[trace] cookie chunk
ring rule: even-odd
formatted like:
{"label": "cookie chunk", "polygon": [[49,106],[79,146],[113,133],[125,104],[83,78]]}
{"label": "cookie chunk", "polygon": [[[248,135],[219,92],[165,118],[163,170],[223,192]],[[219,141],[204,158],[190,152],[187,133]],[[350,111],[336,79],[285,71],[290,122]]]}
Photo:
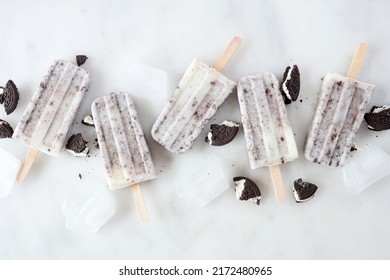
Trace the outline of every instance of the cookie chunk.
{"label": "cookie chunk", "polygon": [[210,128],[211,130],[208,134],[205,140],[208,144],[215,146],[220,146],[225,145],[229,143],[234,139],[238,132],[239,128],[239,124],[231,121],[225,121],[220,124],[211,124]]}
{"label": "cookie chunk", "polygon": [[280,88],[284,99],[285,104],[289,104],[292,102],[297,100],[300,90],[300,73],[298,68],[296,64],[292,67],[288,66],[285,71],[283,77]]}
{"label": "cookie chunk", "polygon": [[68,141],[66,146],[66,150],[73,154],[74,156],[79,157],[85,157],[88,155],[89,151],[89,149],[86,144],[88,143],[83,139],[83,138],[81,133],[79,133],[71,136]]}
{"label": "cookie chunk", "polygon": [[12,138],[13,133],[13,129],[8,122],[5,121],[0,119],[0,139],[8,138]]}
{"label": "cookie chunk", "polygon": [[316,185],[308,182],[304,182],[301,178],[298,179],[294,181],[294,186],[293,190],[295,199],[297,203],[305,202],[306,201],[313,197],[318,188]]}
{"label": "cookie chunk", "polygon": [[0,87],[1,90],[2,88],[2,94],[0,94],[0,102],[4,107],[5,111],[7,115],[11,114],[16,108],[19,100],[19,92],[15,84],[12,80],[10,80],[6,83],[6,87]]}
{"label": "cookie chunk", "polygon": [[386,105],[382,106],[373,106],[370,112],[365,114],[364,118],[367,123],[370,130],[379,131],[390,129],[390,105]]}
{"label": "cookie chunk", "polygon": [[81,122],[83,124],[87,126],[90,126],[95,127],[94,121],[92,116],[90,115],[86,115],[88,116],[85,116]]}
{"label": "cookie chunk", "polygon": [[78,66],[80,66],[84,64],[88,58],[87,56],[83,55],[77,55],[76,58],[76,62]]}
{"label": "cookie chunk", "polygon": [[233,180],[235,183],[235,190],[237,198],[238,199],[244,201],[250,201],[260,206],[261,192],[258,186],[251,180],[245,177],[234,177]]}

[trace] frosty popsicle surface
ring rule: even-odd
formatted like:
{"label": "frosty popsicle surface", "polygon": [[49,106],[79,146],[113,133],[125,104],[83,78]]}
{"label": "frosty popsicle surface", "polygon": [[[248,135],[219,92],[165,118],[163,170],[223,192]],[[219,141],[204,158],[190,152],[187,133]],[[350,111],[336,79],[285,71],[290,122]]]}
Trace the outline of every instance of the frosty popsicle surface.
{"label": "frosty popsicle surface", "polygon": [[25,159],[17,175],[17,182],[23,181],[31,167],[36,157],[40,151],[50,155],[57,156],[63,148],[67,134],[82,100],[88,88],[90,80],[89,74],[84,70],[65,60],[56,60],[51,67],[33,96],[14,131],[13,138],[18,140],[30,147]]}
{"label": "frosty popsicle surface", "polygon": [[343,166],[349,153],[355,137],[361,124],[370,99],[376,86],[364,83],[355,80],[360,70],[367,47],[366,43],[361,43],[356,52],[346,77],[339,74],[327,74],[323,80],[315,114],[305,143],[304,154],[307,159],[319,164],[332,167],[339,167]]}
{"label": "frosty popsicle surface", "polygon": [[279,82],[274,74],[270,73],[264,73],[241,78],[238,84],[237,89],[238,98],[250,164],[252,169],[254,169],[265,166],[270,166],[279,165],[297,158],[298,154],[293,132],[288,119],[285,105],[279,87]]}
{"label": "frosty popsicle surface", "polygon": [[155,178],[155,171],[151,155],[142,130],[134,103],[130,95],[127,93],[120,92],[111,94],[97,99],[92,103],[92,111],[100,149],[104,162],[108,184],[110,189],[116,189],[126,187]]}
{"label": "frosty popsicle surface", "polygon": [[89,86],[90,76],[85,70],[65,60],[56,60],[45,76],[32,98],[14,131],[13,138],[18,140],[32,148],[53,156],[58,156],[63,147],[70,127],[76,114],[80,104]]}
{"label": "frosty popsicle surface", "polygon": [[186,152],[192,145],[195,140],[209,121],[214,115],[219,107],[233,90],[235,83],[224,76],[220,73],[241,42],[241,38],[235,37],[225,52],[214,66],[214,68],[194,59],[180,81],[175,91],[162,111],[152,128],[152,135],[155,140],[170,151],[176,154]]}
{"label": "frosty popsicle surface", "polygon": [[306,142],[304,152],[305,157],[309,160],[322,165],[333,167],[343,166],[353,144],[353,140],[356,135],[361,124],[369,102],[375,87],[374,85],[363,83],[336,73],[330,73],[324,77],[316,110],[316,112],[309,131]]}

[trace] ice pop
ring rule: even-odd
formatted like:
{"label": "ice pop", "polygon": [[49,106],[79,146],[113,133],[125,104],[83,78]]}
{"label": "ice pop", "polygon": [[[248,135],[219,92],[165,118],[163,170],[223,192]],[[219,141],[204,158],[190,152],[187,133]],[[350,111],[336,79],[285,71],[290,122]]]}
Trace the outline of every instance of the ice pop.
{"label": "ice pop", "polygon": [[283,202],[285,198],[280,172],[278,166],[286,162],[291,161],[297,158],[298,154],[293,132],[287,117],[287,111],[279,87],[279,82],[274,74],[270,73],[263,73],[244,77],[238,82],[237,91],[242,121],[243,125],[247,148],[251,168],[254,169],[269,165],[278,201]]}
{"label": "ice pop", "polygon": [[375,87],[374,85],[363,83],[355,80],[360,68],[367,46],[362,43],[359,47],[347,76],[347,77],[335,73],[327,74],[323,80],[315,115],[308,133],[304,150],[305,157],[309,160],[322,165],[333,167],[343,166],[353,144],[353,140],[356,135],[361,124],[369,102]]}
{"label": "ice pop", "polygon": [[127,93],[120,92],[101,97],[95,100],[92,105],[92,113],[95,124],[101,154],[103,158],[109,187],[111,190],[130,186],[135,196],[138,212],[142,220],[146,222],[148,219],[146,209],[144,205],[140,190],[139,183],[155,178],[155,172],[152,158],[139,121],[134,103],[130,95]]}
{"label": "ice pop", "polygon": [[152,128],[152,135],[155,140],[170,151],[176,154],[186,152],[192,145],[195,140],[209,121],[214,115],[219,107],[233,90],[235,83],[224,76],[220,73],[231,57],[239,46],[241,41],[240,37],[235,37],[225,52],[217,62],[213,68],[195,59],[192,62],[180,81],[175,91],[171,97],[158,118]]}
{"label": "ice pop", "polygon": [[56,60],[43,79],[32,98],[14,131],[13,138],[18,140],[30,147],[28,154],[18,174],[17,179],[19,181],[23,180],[39,150],[40,151],[53,156],[58,156],[64,145],[68,132],[81,102],[89,86],[90,76],[85,70],[65,60]]}

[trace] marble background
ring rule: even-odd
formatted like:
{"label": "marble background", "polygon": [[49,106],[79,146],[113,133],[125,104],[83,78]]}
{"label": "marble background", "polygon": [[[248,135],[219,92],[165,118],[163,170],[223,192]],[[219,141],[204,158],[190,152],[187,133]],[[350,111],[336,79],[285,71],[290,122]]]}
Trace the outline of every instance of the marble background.
{"label": "marble background", "polygon": [[[62,209],[64,198],[77,189],[93,187],[105,190],[106,182],[101,158],[97,155],[87,158],[76,158],[65,152],[58,158],[39,155],[25,182],[16,185],[9,197],[0,200],[0,259],[386,259],[390,257],[389,188],[387,180],[381,180],[359,195],[352,196],[343,185],[341,171],[324,168],[307,161],[303,156],[282,167],[288,202],[280,206],[276,201],[267,169],[250,170],[242,130],[232,143],[219,149],[203,144],[205,131],[194,145],[193,153],[215,153],[220,158],[229,186],[228,190],[204,208],[179,198],[172,182],[180,157],[172,156],[150,138],[150,128],[163,104],[150,106],[151,95],[136,99],[159,178],[141,185],[151,221],[145,225],[139,222],[129,188],[106,193],[115,201],[116,213],[95,235],[78,234],[66,229]],[[0,83],[13,79],[22,93],[18,109],[8,117],[0,107],[0,118],[5,119],[14,127],[49,65],[57,58],[73,60],[75,54],[86,54],[89,58],[85,66],[93,80],[76,120],[88,113],[91,102],[97,97],[119,90],[131,92],[131,64],[141,63],[165,70],[167,74],[167,96],[172,92],[181,76],[194,57],[212,65],[234,35],[242,37],[242,45],[223,73],[235,81],[245,75],[269,71],[281,77],[286,65],[299,64],[302,82],[300,101],[291,104],[288,109],[299,151],[303,149],[304,139],[313,114],[321,77],[328,72],[346,73],[358,43],[364,40],[370,46],[358,79],[378,86],[369,105],[390,103],[390,88],[388,84],[390,65],[389,1],[334,1],[254,1],[250,0],[210,1],[205,0],[121,1],[104,0],[66,1],[20,1],[2,0],[0,4]],[[248,176],[259,183],[263,194],[261,207],[236,200],[231,178],[238,175]],[[390,132],[369,132],[364,122],[356,139],[357,145],[367,149],[375,145],[390,153]],[[315,182],[319,187],[316,197],[306,203],[296,204],[292,195],[292,181],[298,177]],[[235,92],[219,110],[213,121],[218,122],[226,118],[240,121]],[[26,146],[11,140],[0,140],[0,146],[22,160],[27,150]],[[88,130],[76,123],[73,130]]]}

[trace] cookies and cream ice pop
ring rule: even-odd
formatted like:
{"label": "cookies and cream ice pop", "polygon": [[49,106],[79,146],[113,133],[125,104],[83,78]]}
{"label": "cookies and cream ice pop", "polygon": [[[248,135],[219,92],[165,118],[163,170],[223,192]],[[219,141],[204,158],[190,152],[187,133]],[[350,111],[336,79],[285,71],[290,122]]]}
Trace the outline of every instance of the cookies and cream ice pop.
{"label": "cookies and cream ice pop", "polygon": [[17,177],[17,181],[22,181],[27,173],[34,159],[38,153],[40,151],[53,156],[58,156],[64,145],[68,132],[81,102],[89,86],[90,76],[85,70],[65,60],[57,60],[50,67],[48,72],[43,79],[28,105],[14,131],[13,138],[18,140],[30,147],[28,154]]}
{"label": "cookies and cream ice pop", "polygon": [[238,83],[237,92],[249,159],[252,170],[253,169],[269,165],[278,201],[283,202],[285,198],[281,176],[278,166],[288,161],[292,161],[298,157],[298,154],[293,132],[287,117],[287,113],[283,98],[279,88],[279,82],[274,74],[270,73],[265,73],[243,77]]}
{"label": "cookies and cream ice pop", "polygon": [[182,153],[188,150],[206,125],[216,112],[219,107],[233,90],[235,82],[228,79],[220,73],[231,57],[239,46],[241,41],[240,37],[235,37],[225,52],[213,67],[194,59],[186,71],[179,83],[175,91],[162,111],[152,128],[152,135],[155,140],[171,152],[176,153]]}
{"label": "cookies and cream ice pop", "polygon": [[343,166],[353,144],[353,140],[356,135],[364,117],[368,104],[374,90],[375,86],[370,84],[363,83],[355,80],[360,68],[365,53],[367,48],[366,44],[361,44],[359,47],[347,76],[347,77],[334,73],[328,74],[324,77],[318,101],[316,111],[307,138],[304,150],[305,157],[309,160],[322,165],[333,167]]}
{"label": "cookies and cream ice pop", "polygon": [[267,166],[278,165],[296,159],[298,156],[296,145],[292,129],[288,120],[286,108],[281,94],[279,88],[279,83],[275,75],[271,73],[265,73],[241,78],[238,84],[237,90],[242,120],[249,158],[252,169]]}
{"label": "cookies and cream ice pop", "polygon": [[145,223],[148,219],[146,209],[143,201],[139,183],[155,178],[155,172],[151,154],[145,139],[143,131],[138,118],[137,111],[131,96],[127,93],[120,92],[101,97],[95,100],[92,105],[92,113],[95,124],[101,154],[103,158],[109,187],[111,190],[131,186],[136,203],[138,213]]}

